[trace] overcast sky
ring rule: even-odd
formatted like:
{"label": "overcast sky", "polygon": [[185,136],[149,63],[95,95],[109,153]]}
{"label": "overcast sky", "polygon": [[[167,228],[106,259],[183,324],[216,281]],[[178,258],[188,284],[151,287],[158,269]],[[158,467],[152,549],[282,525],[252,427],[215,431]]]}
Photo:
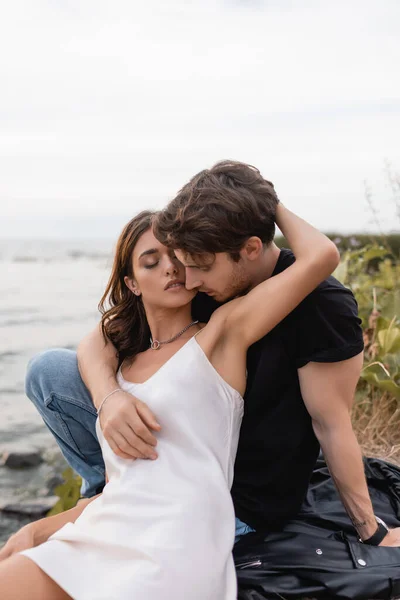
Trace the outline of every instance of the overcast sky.
{"label": "overcast sky", "polygon": [[0,235],[64,236],[115,236],[122,223],[144,207],[161,208],[192,174],[222,158],[233,158],[253,163],[273,182],[283,202],[324,230],[358,231],[375,229],[364,196],[364,180],[368,180],[383,230],[399,229],[394,200],[385,179],[385,158],[400,172],[400,0],[224,0],[141,0],[13,0],[0,5]]}

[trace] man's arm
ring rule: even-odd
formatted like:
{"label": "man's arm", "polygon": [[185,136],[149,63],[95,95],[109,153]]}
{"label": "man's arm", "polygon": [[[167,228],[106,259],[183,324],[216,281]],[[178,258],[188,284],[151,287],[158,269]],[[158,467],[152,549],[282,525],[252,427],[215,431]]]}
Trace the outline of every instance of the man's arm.
{"label": "man's arm", "polygon": [[[125,458],[158,458],[155,449],[157,441],[151,430],[159,431],[161,427],[147,405],[127,392],[121,390],[108,398],[101,409],[100,418],[100,425],[105,438],[114,452],[119,456]],[[104,398],[111,392],[120,387],[117,381],[116,376],[118,365],[118,357],[116,349],[110,341],[105,342],[99,325],[82,340],[77,349],[78,366],[81,376],[92,397],[94,405],[98,410]]]}
{"label": "man's arm", "polygon": [[[352,428],[351,419],[351,410],[355,390],[363,363],[363,354],[361,353],[347,360],[329,363],[311,362],[298,370],[301,392],[308,411],[311,416],[314,432],[319,441],[330,472],[346,510],[361,539],[367,539],[375,533],[377,525],[366,481],[361,451]],[[390,531],[380,545],[391,546],[400,546],[400,527]]]}

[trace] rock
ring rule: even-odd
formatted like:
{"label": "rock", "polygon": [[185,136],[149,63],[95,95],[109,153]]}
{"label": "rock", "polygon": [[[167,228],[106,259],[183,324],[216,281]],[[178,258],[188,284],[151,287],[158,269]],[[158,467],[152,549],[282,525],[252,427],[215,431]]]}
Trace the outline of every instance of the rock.
{"label": "rock", "polygon": [[2,464],[7,467],[14,469],[19,469],[24,468],[35,467],[42,463],[43,459],[39,451],[20,451],[18,452],[5,452],[3,455],[3,459]]}
{"label": "rock", "polygon": [[10,514],[33,518],[40,518],[46,515],[48,511],[52,509],[59,500],[58,496],[50,496],[45,498],[41,498],[24,502],[9,503],[0,508],[2,513]]}
{"label": "rock", "polygon": [[64,483],[64,478],[60,475],[55,475],[51,477],[46,481],[47,488],[48,486],[48,491],[47,495],[53,495],[54,493],[55,488]]}

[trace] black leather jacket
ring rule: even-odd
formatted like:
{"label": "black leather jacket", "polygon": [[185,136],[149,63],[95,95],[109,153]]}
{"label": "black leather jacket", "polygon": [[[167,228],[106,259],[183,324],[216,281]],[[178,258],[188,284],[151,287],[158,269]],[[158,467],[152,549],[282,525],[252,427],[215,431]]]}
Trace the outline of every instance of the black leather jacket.
{"label": "black leather jacket", "polygon": [[[306,499],[297,518],[291,521],[279,532],[258,532],[247,535],[235,545],[234,554],[238,578],[240,600],[291,599],[309,598],[365,600],[374,599],[386,599],[400,597],[400,548],[374,547],[360,543],[337,493],[325,463],[322,458],[317,462]],[[400,526],[400,469],[383,461],[375,459],[364,459],[368,485],[375,512],[391,527]]]}

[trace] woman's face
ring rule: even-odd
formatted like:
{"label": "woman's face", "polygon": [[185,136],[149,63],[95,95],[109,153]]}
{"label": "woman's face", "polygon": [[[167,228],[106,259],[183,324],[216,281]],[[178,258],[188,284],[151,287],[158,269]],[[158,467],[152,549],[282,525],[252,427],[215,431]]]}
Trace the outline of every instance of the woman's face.
{"label": "woman's face", "polygon": [[163,245],[157,240],[151,229],[142,234],[135,246],[132,257],[133,279],[125,277],[125,283],[132,292],[142,296],[144,303],[149,306],[171,308],[183,306],[191,302],[197,291],[187,290],[185,286],[185,269],[175,256],[174,252]]}

